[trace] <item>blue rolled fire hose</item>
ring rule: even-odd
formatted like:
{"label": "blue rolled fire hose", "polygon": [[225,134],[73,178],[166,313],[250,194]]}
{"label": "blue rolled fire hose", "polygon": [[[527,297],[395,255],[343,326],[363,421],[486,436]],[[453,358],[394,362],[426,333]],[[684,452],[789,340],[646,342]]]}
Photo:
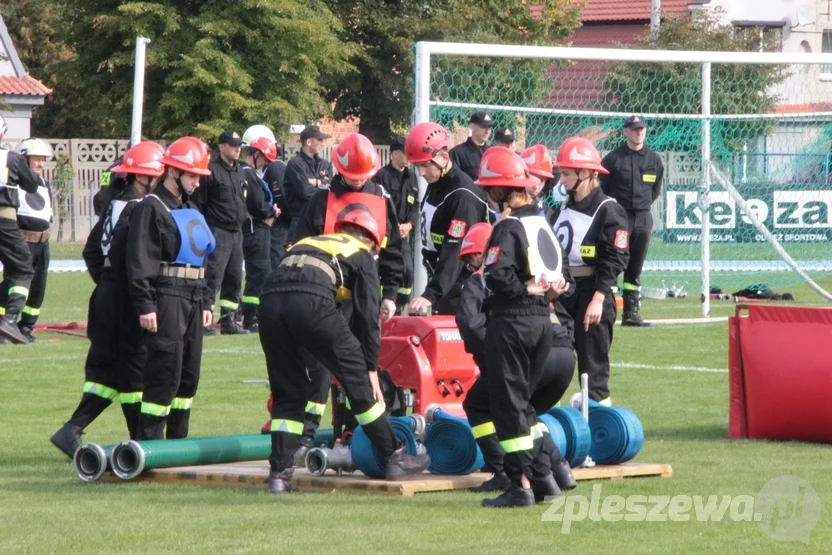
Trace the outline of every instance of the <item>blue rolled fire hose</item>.
{"label": "blue rolled fire hose", "polygon": [[427,451],[431,458],[430,472],[436,474],[463,475],[478,471],[485,465],[482,453],[475,439],[470,425],[467,419],[455,416],[437,407],[429,410],[429,419],[428,434],[426,442]]}
{"label": "blue rolled fire hose", "polygon": [[589,425],[592,437],[590,455],[596,463],[614,465],[629,461],[639,453],[644,443],[644,433],[642,424],[633,411],[622,407],[609,407],[590,403],[589,408]]}
{"label": "blue rolled fire hose", "polygon": [[[355,467],[370,478],[384,478],[386,474],[386,466],[384,458],[379,450],[373,446],[362,427],[358,426],[353,434],[351,444],[352,457]],[[407,453],[411,455],[417,455],[417,442],[413,427],[413,421],[410,417],[388,417],[398,440],[405,444]]]}
{"label": "blue rolled fire hose", "polygon": [[557,446],[561,454],[565,456],[567,449],[567,441],[566,434],[560,422],[550,414],[543,414],[538,417],[538,421],[544,424],[548,430],[551,438],[556,446]]}
{"label": "blue rolled fire hose", "polygon": [[427,429],[426,449],[431,459],[431,464],[428,469],[431,473],[449,475],[465,475],[479,470],[485,465],[482,453],[473,435],[472,430],[466,419],[453,418],[455,419],[441,419],[429,425]]}
{"label": "blue rolled fire hose", "polygon": [[576,467],[582,464],[590,452],[592,435],[589,426],[580,411],[572,407],[557,407],[550,410],[548,414],[555,418],[562,426],[566,436],[566,442],[567,446],[566,451],[562,453],[572,467]]}

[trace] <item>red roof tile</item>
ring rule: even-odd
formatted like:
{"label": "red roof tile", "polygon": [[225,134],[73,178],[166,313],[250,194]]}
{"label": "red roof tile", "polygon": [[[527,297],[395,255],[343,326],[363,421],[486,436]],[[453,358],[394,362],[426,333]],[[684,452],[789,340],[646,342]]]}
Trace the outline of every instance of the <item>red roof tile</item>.
{"label": "red roof tile", "polygon": [[612,48],[617,46],[617,43],[622,43],[626,45],[635,45],[638,41],[638,37],[649,30],[646,25],[631,24],[629,25],[616,25],[586,26],[578,28],[567,40],[575,47],[600,48]]}
{"label": "red roof tile", "polygon": [[0,94],[5,95],[40,96],[46,96],[52,93],[52,90],[47,87],[38,80],[27,74],[22,77],[6,76],[0,76]]}
{"label": "red roof tile", "polygon": [[[582,16],[582,22],[610,21],[649,20],[651,15],[651,0],[588,0],[587,5],[584,9]],[[689,15],[688,5],[691,0],[662,0],[661,6],[663,14]]]}
{"label": "red roof tile", "polygon": [[[583,11],[581,21],[586,22],[599,22],[645,20],[649,20],[651,15],[651,0],[587,0],[587,4]],[[664,14],[689,15],[688,5],[692,3],[702,3],[695,0],[662,0],[662,10]],[[536,18],[540,17],[542,6],[538,4],[531,4],[530,9],[532,17]]]}

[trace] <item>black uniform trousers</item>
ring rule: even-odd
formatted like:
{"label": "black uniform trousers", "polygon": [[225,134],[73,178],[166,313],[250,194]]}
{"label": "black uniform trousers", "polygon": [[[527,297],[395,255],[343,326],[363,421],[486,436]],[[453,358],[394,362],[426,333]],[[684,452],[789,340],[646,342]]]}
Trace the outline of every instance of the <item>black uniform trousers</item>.
{"label": "black uniform trousers", "polygon": [[[322,419],[332,388],[332,375],[325,365],[307,351],[303,354],[309,378],[309,383],[304,418],[304,430],[302,442],[307,445],[311,445],[312,440],[314,440]],[[338,310],[348,324],[352,316],[353,309],[352,300],[347,300],[338,305]]]}
{"label": "black uniform trousers", "polygon": [[[487,468],[493,472],[503,471],[503,450],[496,436],[491,411],[487,370],[479,363],[480,375],[468,392],[462,404],[476,440],[482,451]],[[557,346],[551,349],[546,359],[541,377],[532,394],[529,402],[537,415],[545,414],[562,398],[572,380],[575,366],[575,358],[572,348]]]}
{"label": "black uniform trousers", "polygon": [[203,342],[202,322],[203,306],[203,281],[168,277],[159,279],[156,289],[158,331],[154,334],[146,333],[147,359],[143,374],[144,388],[140,419],[139,433],[142,440],[164,439],[163,432],[167,424],[166,439],[175,439],[188,437],[190,410],[199,382]]}
{"label": "black uniform trousers", "polygon": [[236,312],[241,300],[243,265],[243,239],[241,231],[232,232],[219,228],[212,228],[211,230],[216,240],[216,248],[208,257],[206,274],[207,284],[211,292],[212,301],[216,299],[218,289],[220,294],[220,308]]}
{"label": "black uniform trousers", "polygon": [[609,355],[613,338],[613,327],[618,314],[614,297],[610,295],[605,296],[600,322],[596,325],[591,325],[587,332],[584,327],[584,315],[594,295],[594,277],[576,278],[577,286],[576,293],[560,301],[573,318],[575,323],[575,349],[577,356],[579,375],[587,372],[589,384],[589,399],[600,402],[606,400],[610,397],[609,386],[610,368]]}
{"label": "black uniform trousers", "polygon": [[24,307],[29,293],[29,289],[34,273],[30,251],[21,234],[17,219],[0,218],[0,261],[3,265],[3,280],[0,287],[5,296],[4,313],[9,318],[16,319]]}
{"label": "black uniform trousers", "polygon": [[397,298],[396,302],[398,307],[403,307],[408,304],[411,298],[414,279],[413,255],[410,243],[411,239],[402,239],[401,248],[404,265],[403,272],[403,282],[397,293]]}
{"label": "black uniform trousers", "polygon": [[[504,470],[514,485],[521,487],[521,479],[523,475],[532,480],[546,471],[545,467],[537,465],[543,444],[532,440],[531,429],[537,424],[535,411],[530,402],[534,386],[540,379],[546,359],[551,349],[551,323],[547,315],[515,315],[493,312],[489,318],[486,333],[486,355],[488,362],[488,381],[491,412],[497,437],[504,451]],[[545,464],[551,473],[550,463],[546,459]]]}
{"label": "black uniform trousers", "polygon": [[391,456],[397,444],[393,430],[381,406],[374,400],[362,348],[358,340],[351,332],[346,321],[333,301],[310,293],[294,292],[271,292],[261,298],[260,341],[266,357],[269,381],[274,401],[271,414],[272,450],[270,461],[272,472],[280,472],[291,466],[303,432],[303,420],[309,388],[304,359],[304,350],[314,357],[338,378],[345,390],[351,408],[372,443],[385,458]]}
{"label": "black uniform trousers", "polygon": [[46,292],[48,269],[50,261],[50,244],[48,242],[36,243],[27,242],[32,259],[34,273],[29,290],[28,298],[22,311],[20,321],[20,325],[32,328],[37,322]]}
{"label": "black uniform trousers", "polygon": [[246,222],[242,236],[246,278],[242,298],[242,308],[244,318],[250,318],[256,314],[259,303],[259,298],[266,280],[272,268],[270,257],[271,232],[269,227],[259,226],[252,227]]}
{"label": "black uniform trousers", "polygon": [[105,274],[94,290],[89,303],[87,335],[91,342],[85,364],[85,380],[81,402],[70,420],[75,425],[85,428],[115,400],[119,398],[131,439],[137,439],[139,413],[143,388],[142,375],[146,356],[143,335],[137,311],[131,300],[124,279]]}
{"label": "black uniform trousers", "polygon": [[271,268],[277,268],[283,258],[284,258],[288,242],[289,230],[289,221],[278,219],[271,228],[270,256]]}
{"label": "black uniform trousers", "polygon": [[627,211],[629,234],[629,261],[623,275],[624,279],[623,291],[634,290],[639,291],[641,287],[640,278],[643,266],[647,256],[652,235],[653,221],[651,210],[640,210],[638,211]]}

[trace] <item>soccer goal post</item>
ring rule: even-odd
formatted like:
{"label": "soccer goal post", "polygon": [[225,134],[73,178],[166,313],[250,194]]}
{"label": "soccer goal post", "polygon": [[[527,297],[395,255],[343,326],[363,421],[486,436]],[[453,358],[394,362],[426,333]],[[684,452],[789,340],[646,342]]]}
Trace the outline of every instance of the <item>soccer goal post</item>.
{"label": "soccer goal post", "polygon": [[[542,143],[555,155],[562,141],[577,134],[593,141],[603,155],[623,143],[623,119],[632,114],[642,115],[648,123],[647,145],[662,157],[664,164],[663,190],[651,209],[655,226],[641,284],[645,287],[688,287],[701,293],[701,315],[709,315],[711,294],[718,287],[723,293],[766,286],[776,290],[806,282],[828,300],[832,298],[822,286],[832,271],[832,54],[636,50],[419,42],[416,46],[414,123],[436,121],[450,129],[459,143],[467,137],[468,118],[473,111],[489,110],[501,126],[512,126],[518,139],[517,149]],[[421,248],[416,249],[414,294],[422,293],[428,277],[421,263]],[[421,197],[426,186],[420,182]]]}

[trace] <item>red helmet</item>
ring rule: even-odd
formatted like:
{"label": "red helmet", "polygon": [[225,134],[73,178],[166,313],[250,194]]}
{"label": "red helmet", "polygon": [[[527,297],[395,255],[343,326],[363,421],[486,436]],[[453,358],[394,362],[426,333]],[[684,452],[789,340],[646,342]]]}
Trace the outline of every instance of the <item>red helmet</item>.
{"label": "red helmet", "polygon": [[553,178],[553,163],[548,150],[544,145],[538,144],[525,150],[521,155],[529,170],[532,175],[540,179]]}
{"label": "red helmet", "polygon": [[479,170],[479,177],[475,184],[485,187],[508,187],[524,189],[537,183],[532,177],[526,164],[520,156],[509,148],[498,146],[494,146],[485,151],[481,160]]}
{"label": "red helmet", "polygon": [[110,169],[112,173],[122,173],[160,177],[164,172],[164,165],[162,161],[165,152],[162,146],[154,142],[147,141],[139,143],[127,151],[124,155],[120,164]]}
{"label": "red helmet", "polygon": [[465,236],[460,250],[458,254],[458,258],[471,254],[483,254],[487,242],[491,235],[492,227],[489,223],[481,222],[473,225]]}
{"label": "red helmet", "polygon": [[417,163],[426,162],[432,160],[436,152],[445,149],[449,149],[454,146],[450,133],[442,126],[436,123],[430,122],[426,122],[415,125],[411,130],[406,139],[404,148],[408,163]]}
{"label": "red helmet", "polygon": [[268,161],[272,162],[276,160],[277,156],[277,148],[275,142],[269,138],[264,136],[261,136],[249,143],[248,146],[251,149],[255,149],[261,152]]}
{"label": "red helmet", "polygon": [[334,226],[334,230],[337,234],[344,224],[351,224],[362,228],[370,233],[378,246],[380,247],[382,242],[382,236],[379,230],[377,222],[369,212],[362,210],[361,209],[352,210],[342,217],[337,220]]}
{"label": "red helmet", "polygon": [[202,176],[208,176],[212,172],[208,169],[209,159],[209,155],[207,147],[204,142],[194,137],[187,136],[179,139],[170,144],[164,154],[162,161],[165,165],[179,169],[186,172]]}
{"label": "red helmet", "polygon": [[589,140],[581,137],[571,137],[564,142],[558,153],[557,160],[555,165],[560,168],[577,169],[588,169],[603,174],[610,173],[601,164],[601,158],[597,150]]}
{"label": "red helmet", "polygon": [[369,179],[376,174],[380,166],[378,152],[370,140],[359,133],[352,133],[344,138],[332,151],[331,160],[339,174],[350,179],[359,180]]}

